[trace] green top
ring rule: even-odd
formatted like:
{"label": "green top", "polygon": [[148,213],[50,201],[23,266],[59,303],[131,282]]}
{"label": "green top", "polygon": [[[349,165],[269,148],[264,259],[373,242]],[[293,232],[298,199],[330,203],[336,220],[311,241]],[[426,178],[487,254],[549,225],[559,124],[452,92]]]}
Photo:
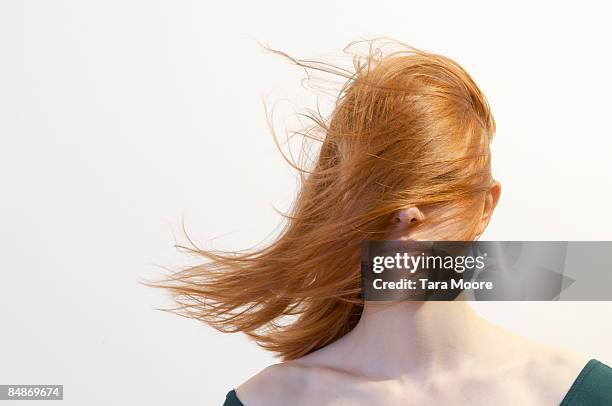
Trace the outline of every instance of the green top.
{"label": "green top", "polygon": [[226,396],[226,399],[223,405],[224,406],[244,406],[243,404],[238,398],[236,394],[235,390],[231,390]]}
{"label": "green top", "polygon": [[[591,359],[580,372],[559,406],[612,406],[612,368],[595,359]],[[223,406],[244,406],[237,396],[235,390],[231,390],[227,395]]]}
{"label": "green top", "polygon": [[592,358],[581,371],[559,406],[599,406],[612,405],[612,368]]}

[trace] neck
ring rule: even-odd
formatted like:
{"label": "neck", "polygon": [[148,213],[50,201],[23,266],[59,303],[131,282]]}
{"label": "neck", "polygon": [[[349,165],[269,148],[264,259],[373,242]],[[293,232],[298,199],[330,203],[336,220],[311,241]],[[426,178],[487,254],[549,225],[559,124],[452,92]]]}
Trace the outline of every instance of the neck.
{"label": "neck", "polygon": [[477,315],[466,301],[443,302],[439,301],[417,302],[403,301],[391,303],[366,302],[360,321],[350,333],[331,345],[324,356],[329,357],[334,354],[334,364],[341,369],[349,369],[367,376],[376,376],[384,378],[395,378],[406,375],[426,375],[436,370],[466,368],[477,359],[490,356],[492,351],[498,350],[487,343],[499,342],[502,330]]}

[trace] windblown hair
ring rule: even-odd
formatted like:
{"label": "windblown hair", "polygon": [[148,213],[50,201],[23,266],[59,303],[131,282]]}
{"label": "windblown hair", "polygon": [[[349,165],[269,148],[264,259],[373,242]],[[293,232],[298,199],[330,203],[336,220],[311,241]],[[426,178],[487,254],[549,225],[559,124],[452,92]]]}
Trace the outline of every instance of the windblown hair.
{"label": "windblown hair", "polygon": [[[223,332],[244,332],[264,348],[277,353],[285,360],[297,359],[346,335],[359,321],[363,305],[360,293],[360,244],[365,241],[389,237],[393,214],[408,206],[444,206],[445,212],[471,220],[473,199],[481,199],[491,183],[489,144],[495,131],[495,124],[486,98],[466,71],[450,58],[416,49],[396,41],[379,39],[351,43],[345,50],[348,54],[357,45],[367,45],[365,54],[352,53],[353,67],[349,70],[319,61],[295,59],[282,52],[271,50],[310,72],[334,75],[345,81],[329,117],[310,112],[308,116],[314,124],[302,134],[321,134],[318,156],[311,168],[298,168],[302,172],[300,190],[279,237],[265,247],[242,252],[223,252],[192,248],[192,252],[205,259],[205,263],[178,271],[155,285],[168,289],[178,304],[173,310],[182,315],[202,321]],[[457,239],[475,239],[475,227],[468,225]]]}

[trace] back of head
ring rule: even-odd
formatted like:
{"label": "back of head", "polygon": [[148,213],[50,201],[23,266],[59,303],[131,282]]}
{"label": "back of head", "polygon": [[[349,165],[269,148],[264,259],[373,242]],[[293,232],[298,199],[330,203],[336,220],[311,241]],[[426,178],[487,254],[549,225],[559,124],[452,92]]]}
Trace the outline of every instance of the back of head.
{"label": "back of head", "polygon": [[[363,303],[360,297],[360,245],[367,240],[390,238],[393,228],[391,217],[398,211],[408,206],[430,207],[435,214],[420,226],[420,240],[470,240],[476,237],[476,220],[472,209],[482,202],[482,194],[491,184],[489,144],[495,130],[495,124],[485,97],[465,70],[449,58],[421,51],[397,42],[380,42],[368,41],[369,53],[354,57],[354,72],[316,62],[289,58],[302,67],[339,75],[347,79],[330,117],[312,116],[323,138],[316,163],[303,175],[301,188],[283,231],[277,240],[264,248],[241,254],[224,253],[195,249],[196,253],[207,259],[207,263],[178,272],[158,286],[170,289],[179,305],[178,312],[205,322],[222,331],[247,333],[266,349],[277,352],[285,359],[295,359],[328,344],[350,331],[359,319]],[[393,52],[384,52],[390,44],[394,47]]]}

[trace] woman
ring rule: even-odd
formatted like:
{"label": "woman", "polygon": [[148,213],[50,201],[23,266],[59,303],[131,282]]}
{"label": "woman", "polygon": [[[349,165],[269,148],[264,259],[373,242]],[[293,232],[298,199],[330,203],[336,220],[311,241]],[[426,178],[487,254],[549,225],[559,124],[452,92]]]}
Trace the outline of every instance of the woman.
{"label": "woman", "polygon": [[312,125],[303,132],[309,140],[320,135],[321,147],[314,165],[301,170],[302,186],[281,236],[267,247],[249,252],[223,253],[195,249],[208,262],[175,274],[169,283],[160,284],[172,291],[182,314],[204,321],[223,332],[244,332],[265,349],[278,353],[284,362],[269,367],[228,393],[225,405],[533,405],[612,404],[612,370],[602,363],[562,350],[533,342],[494,325],[475,314],[466,301],[429,301],[363,302],[360,293],[360,244],[367,240],[476,240],[486,228],[500,196],[500,184],[491,177],[489,145],[496,127],[486,99],[468,73],[449,58],[421,51],[393,41],[370,41],[368,53],[354,56],[354,72],[319,62],[290,59],[303,68],[338,75],[346,79],[329,120],[311,112]]}

